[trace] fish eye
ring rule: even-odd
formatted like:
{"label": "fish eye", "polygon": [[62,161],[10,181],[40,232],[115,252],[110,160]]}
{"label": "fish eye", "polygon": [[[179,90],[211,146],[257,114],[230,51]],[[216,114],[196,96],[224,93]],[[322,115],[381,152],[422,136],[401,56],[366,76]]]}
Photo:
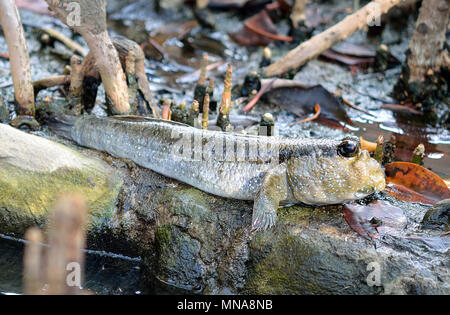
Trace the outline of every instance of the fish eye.
{"label": "fish eye", "polygon": [[358,145],[354,141],[348,140],[343,140],[339,145],[337,150],[339,155],[340,155],[347,158],[352,157],[356,155],[358,151]]}

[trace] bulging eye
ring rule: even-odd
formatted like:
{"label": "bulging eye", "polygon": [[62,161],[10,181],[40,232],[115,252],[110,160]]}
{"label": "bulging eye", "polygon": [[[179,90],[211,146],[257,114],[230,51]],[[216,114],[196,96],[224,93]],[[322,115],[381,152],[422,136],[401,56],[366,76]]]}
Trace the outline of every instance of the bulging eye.
{"label": "bulging eye", "polygon": [[346,158],[352,157],[356,155],[358,151],[358,144],[353,141],[349,140],[345,140],[341,142],[338,147],[338,154],[344,157],[348,157]]}

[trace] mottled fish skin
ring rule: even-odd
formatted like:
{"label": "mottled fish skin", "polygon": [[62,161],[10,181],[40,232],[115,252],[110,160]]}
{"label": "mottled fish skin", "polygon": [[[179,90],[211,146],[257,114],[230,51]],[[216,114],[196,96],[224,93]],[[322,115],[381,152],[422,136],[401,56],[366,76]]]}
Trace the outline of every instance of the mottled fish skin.
{"label": "mottled fish skin", "polygon": [[[102,117],[86,116],[77,120],[71,131],[71,138],[80,145],[106,152],[117,157],[130,159],[141,166],[188,184],[206,192],[222,197],[246,200],[255,200],[253,226],[257,229],[267,228],[274,225],[276,218],[276,208],[282,203],[333,204],[361,198],[376,191],[384,189],[384,176],[378,163],[369,157],[365,151],[352,158],[344,158],[339,156],[337,147],[343,142],[338,140],[296,139],[243,135],[210,130],[205,131],[178,123],[142,117]],[[185,151],[180,149],[182,143],[181,139],[188,140],[189,149]],[[223,143],[213,149],[212,143]],[[217,148],[222,148],[223,155],[218,154]],[[340,173],[339,168],[343,169],[344,175]]]}
{"label": "mottled fish skin", "polygon": [[[196,159],[180,159],[173,153],[176,145],[182,135],[201,139],[222,138],[223,143],[231,143],[249,146],[258,143],[278,144],[283,143],[283,149],[303,148],[306,155],[308,150],[316,151],[321,149],[325,151],[339,143],[339,141],[303,139],[296,140],[271,137],[265,137],[238,135],[216,131],[205,131],[181,124],[159,120],[147,119],[141,122],[129,121],[124,118],[98,118],[89,116],[78,121],[72,131],[72,139],[80,145],[103,151],[120,158],[129,158],[139,165],[150,169],[161,174],[178,180],[212,194],[224,197],[247,200],[253,200],[264,174],[271,166],[271,162],[265,162],[260,158],[254,161],[238,161],[234,159],[226,161],[208,158]],[[192,145],[191,156],[202,156],[201,148]],[[226,152],[222,155],[226,156]]]}

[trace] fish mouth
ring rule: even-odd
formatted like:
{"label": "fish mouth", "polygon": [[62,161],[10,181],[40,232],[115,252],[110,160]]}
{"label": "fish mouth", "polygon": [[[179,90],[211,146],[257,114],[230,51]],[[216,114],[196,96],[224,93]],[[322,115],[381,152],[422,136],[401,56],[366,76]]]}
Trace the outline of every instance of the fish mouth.
{"label": "fish mouth", "polygon": [[385,178],[383,177],[376,181],[373,185],[365,187],[364,188],[357,191],[353,196],[357,199],[361,199],[373,194],[384,190],[386,185]]}
{"label": "fish mouth", "polygon": [[377,190],[373,187],[372,187],[368,189],[367,188],[356,192],[355,194],[354,192],[354,199],[357,200],[362,199],[370,195],[375,193],[376,191]]}

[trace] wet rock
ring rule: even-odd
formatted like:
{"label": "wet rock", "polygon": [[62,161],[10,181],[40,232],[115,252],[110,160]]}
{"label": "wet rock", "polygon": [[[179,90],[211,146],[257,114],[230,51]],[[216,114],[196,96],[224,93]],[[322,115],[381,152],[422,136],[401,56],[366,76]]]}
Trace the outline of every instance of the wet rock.
{"label": "wet rock", "polygon": [[[421,239],[397,237],[387,237],[376,244],[362,238],[352,231],[345,221],[341,207],[304,208],[298,206],[279,210],[279,221],[274,229],[253,235],[249,231],[252,207],[252,203],[215,197],[127,162],[111,159],[112,163],[122,171],[125,179],[124,186],[120,194],[121,222],[128,222],[112,229],[116,234],[119,229],[141,256],[143,263],[142,269],[147,283],[158,287],[158,292],[219,294],[413,294],[450,293],[448,267],[449,243],[430,238]],[[379,280],[372,274],[373,268],[380,270]]]}
{"label": "wet rock", "polygon": [[[297,206],[279,210],[279,219],[275,228],[255,234],[250,232],[252,202],[233,200],[216,197],[138,166],[129,160],[119,159],[88,149],[80,149],[81,153],[90,157],[88,161],[103,159],[123,180],[117,199],[116,210],[112,213],[105,207],[102,224],[90,228],[88,235],[88,248],[142,258],[141,274],[152,293],[250,294],[419,294],[450,293],[449,256],[449,243],[443,238],[432,237],[422,238],[412,237],[410,229],[408,237],[387,235],[375,243],[364,239],[352,231],[345,220],[340,206],[314,208]],[[25,214],[14,222],[21,222],[21,226],[33,225],[34,221],[26,221],[29,215]],[[2,229],[13,229],[12,224],[6,225],[2,220]],[[21,200],[28,201],[27,196],[20,196]],[[6,212],[0,212],[4,219]]]}
{"label": "wet rock", "polygon": [[61,193],[76,191],[85,196],[90,208],[91,220],[91,228],[100,226],[102,222],[111,219],[114,209],[121,182],[115,171],[100,161],[86,157],[71,149],[60,144],[32,135],[23,132],[6,125],[0,123],[0,233],[21,236],[28,227],[35,225],[42,225],[49,210]]}
{"label": "wet rock", "polygon": [[434,206],[428,210],[423,219],[422,224],[424,228],[444,228],[449,231],[450,223],[450,199],[446,199],[439,202]]}
{"label": "wet rock", "polygon": [[[431,267],[431,261],[416,258],[414,254],[397,250],[386,244],[375,246],[350,232],[344,224],[340,213],[317,209],[298,209],[289,209],[282,217],[275,229],[257,235],[250,244],[250,272],[244,292],[251,294],[408,294],[415,291],[424,294],[443,292],[449,292],[447,264],[443,256],[439,269],[446,275],[445,285],[441,282],[439,273],[427,270],[425,265]],[[419,260],[424,265],[419,266]]]}

